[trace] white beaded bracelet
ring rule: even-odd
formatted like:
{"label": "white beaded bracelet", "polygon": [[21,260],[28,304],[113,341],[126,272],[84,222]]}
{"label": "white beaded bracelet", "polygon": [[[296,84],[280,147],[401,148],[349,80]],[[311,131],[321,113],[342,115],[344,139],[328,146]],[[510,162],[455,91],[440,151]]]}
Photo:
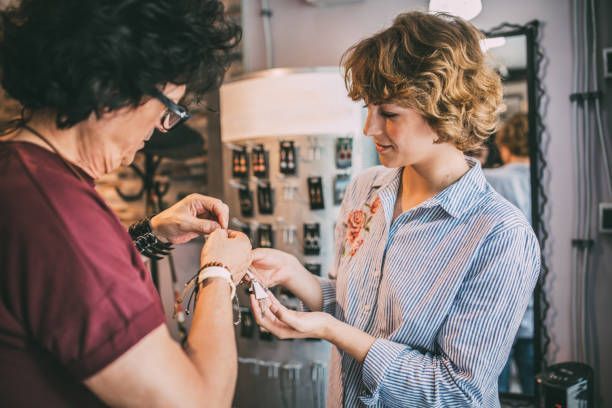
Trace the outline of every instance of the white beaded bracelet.
{"label": "white beaded bracelet", "polygon": [[232,276],[228,269],[224,267],[218,266],[210,266],[205,268],[199,273],[197,283],[199,284],[203,282],[209,278],[222,278],[226,280],[229,284],[231,289],[231,294],[230,298],[233,299],[235,295],[236,291],[236,286],[232,280]]}

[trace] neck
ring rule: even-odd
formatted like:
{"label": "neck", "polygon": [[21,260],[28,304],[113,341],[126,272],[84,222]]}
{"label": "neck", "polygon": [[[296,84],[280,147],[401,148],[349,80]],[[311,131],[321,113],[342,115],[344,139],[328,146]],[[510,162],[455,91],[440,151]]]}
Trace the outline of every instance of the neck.
{"label": "neck", "polygon": [[518,163],[529,164],[530,160],[529,157],[517,156],[511,155],[505,162],[505,164],[511,164]]}
{"label": "neck", "polygon": [[400,192],[401,206],[402,211],[405,211],[416,206],[430,198],[452,184],[464,175],[470,169],[462,152],[450,146],[447,150],[438,155],[433,159],[429,159],[423,162],[404,167],[402,173],[402,180]]}
{"label": "neck", "polygon": [[41,134],[55,149],[51,148],[47,143],[26,128],[19,128],[9,140],[28,142],[39,146],[54,153],[59,153],[63,159],[82,170],[92,178],[98,178],[104,174],[93,161],[87,159],[88,155],[84,152],[88,151],[86,139],[81,126],[77,125],[67,129],[58,129],[55,125],[54,119],[50,117],[39,114],[34,116],[26,125]]}

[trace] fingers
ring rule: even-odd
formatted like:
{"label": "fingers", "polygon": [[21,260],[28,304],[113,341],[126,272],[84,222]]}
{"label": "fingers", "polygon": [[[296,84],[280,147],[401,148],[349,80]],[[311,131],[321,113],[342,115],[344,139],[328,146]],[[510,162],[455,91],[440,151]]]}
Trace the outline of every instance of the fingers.
{"label": "fingers", "polygon": [[228,237],[231,239],[248,239],[247,235],[239,231],[233,230],[227,230],[228,234]]}
{"label": "fingers", "polygon": [[227,239],[228,235],[227,230],[219,228],[220,229],[215,229],[208,237],[207,242],[212,239],[214,240],[221,239]]}
{"label": "fingers", "polygon": [[199,194],[192,194],[188,196],[192,202],[193,206],[196,210],[196,215],[200,215],[207,212],[213,214],[221,228],[226,229],[228,228],[229,218],[229,207],[224,203],[221,200]]}
{"label": "fingers", "polygon": [[199,234],[207,235],[218,229],[222,229],[221,225],[215,221],[210,220],[206,220],[198,219],[195,222],[195,228]]}
{"label": "fingers", "polygon": [[271,297],[272,302],[269,308],[272,313],[277,319],[291,327],[295,327],[298,322],[297,312],[288,309],[279,302],[275,297]]}
{"label": "fingers", "polygon": [[280,321],[271,313],[263,313],[254,295],[250,296],[251,307],[255,320],[260,327],[270,332],[280,339],[298,338],[303,337],[292,328]]}
{"label": "fingers", "polygon": [[256,263],[262,261],[264,261],[270,254],[270,249],[266,248],[257,248],[252,251],[252,263]]}
{"label": "fingers", "polygon": [[258,300],[256,299],[254,294],[249,295],[251,308],[256,321],[259,325],[269,330],[272,323],[276,318],[268,312],[262,310]]}

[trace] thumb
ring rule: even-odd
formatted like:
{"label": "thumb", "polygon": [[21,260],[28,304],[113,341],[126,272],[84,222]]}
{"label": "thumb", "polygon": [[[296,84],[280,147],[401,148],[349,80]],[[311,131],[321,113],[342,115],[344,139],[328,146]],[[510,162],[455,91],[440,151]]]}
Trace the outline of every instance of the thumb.
{"label": "thumb", "polygon": [[221,228],[220,224],[215,221],[209,220],[196,219],[191,227],[192,231],[190,232],[195,232],[201,234],[209,234],[216,230]]}
{"label": "thumb", "polygon": [[254,249],[251,253],[251,263],[255,263],[259,261],[265,261],[265,259],[269,253],[268,249],[266,248],[256,248],[258,249]]}
{"label": "thumb", "polygon": [[284,306],[275,298],[271,301],[270,309],[275,316],[277,318],[291,327],[295,328],[299,324],[299,320],[296,315],[294,311],[288,309]]}

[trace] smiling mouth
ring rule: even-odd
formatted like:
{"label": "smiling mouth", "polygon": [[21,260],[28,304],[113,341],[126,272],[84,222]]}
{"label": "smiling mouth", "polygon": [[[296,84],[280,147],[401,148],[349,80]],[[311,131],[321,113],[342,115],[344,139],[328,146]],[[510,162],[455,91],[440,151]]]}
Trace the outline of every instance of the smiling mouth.
{"label": "smiling mouth", "polygon": [[392,148],[392,145],[385,145],[377,143],[375,143],[376,149],[379,152],[385,151],[386,150]]}

